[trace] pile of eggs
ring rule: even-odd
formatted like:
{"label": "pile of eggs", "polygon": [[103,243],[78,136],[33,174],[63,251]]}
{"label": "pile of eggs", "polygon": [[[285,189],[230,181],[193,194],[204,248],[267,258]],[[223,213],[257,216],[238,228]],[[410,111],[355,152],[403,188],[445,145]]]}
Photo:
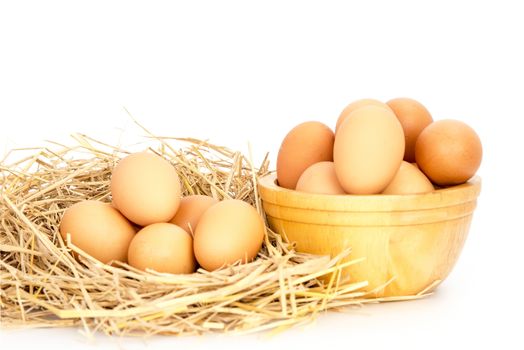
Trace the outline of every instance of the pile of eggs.
{"label": "pile of eggs", "polygon": [[165,159],[153,153],[142,152],[132,154],[122,159],[113,170],[110,185],[112,197],[112,203],[89,200],[78,202],[65,211],[60,224],[60,232],[61,236],[86,253],[104,263],[115,261],[127,262],[132,266],[141,270],[151,269],[158,272],[179,274],[195,272],[198,265],[209,271],[238,262],[248,262],[255,258],[264,240],[265,226],[263,220],[254,207],[241,200],[225,200],[219,201],[211,197],[202,195],[191,195],[182,197],[180,180],[174,166]]}
{"label": "pile of eggs", "polygon": [[299,124],[286,135],[279,150],[277,161],[277,179],[279,186],[303,192],[326,194],[413,194],[431,192],[437,187],[443,187],[461,184],[473,177],[480,166],[482,155],[482,147],[479,137],[473,129],[463,122],[456,120],[444,120],[434,121],[428,110],[418,101],[408,98],[395,98],[386,103],[373,99],[363,99],[352,102],[341,113],[336,124],[335,132],[321,122],[312,121]]}

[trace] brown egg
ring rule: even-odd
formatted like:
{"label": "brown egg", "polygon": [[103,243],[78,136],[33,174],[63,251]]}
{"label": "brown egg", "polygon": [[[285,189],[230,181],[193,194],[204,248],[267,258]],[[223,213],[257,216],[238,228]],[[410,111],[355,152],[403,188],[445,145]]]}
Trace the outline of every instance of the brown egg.
{"label": "brown egg", "polygon": [[179,226],[185,230],[193,235],[196,228],[199,220],[203,213],[210,207],[219,202],[212,197],[204,195],[191,195],[182,198],[180,204],[179,208],[175,216],[170,222]]}
{"label": "brown egg", "polygon": [[442,186],[449,186],[463,183],[473,177],[480,166],[482,157],[482,147],[480,139],[474,130],[466,124],[460,121],[454,120],[441,120],[433,123],[426,127],[419,136],[416,146],[416,160],[419,167],[433,183]]}
{"label": "brown egg", "polygon": [[326,161],[313,164],[304,171],[297,183],[296,190],[299,191],[311,193],[328,194],[345,194],[344,190],[341,186],[336,176],[334,164],[335,163]]}
{"label": "brown egg", "polygon": [[406,145],[405,149],[404,160],[410,162],[415,162],[415,145],[418,137],[422,130],[431,123],[433,122],[432,116],[426,108],[418,101],[408,98],[396,98],[387,102],[387,104],[394,112],[402,125],[405,137],[405,141]]}
{"label": "brown egg", "polygon": [[381,193],[391,181],[399,168],[403,158],[405,145],[404,136],[401,124],[391,110],[376,106],[366,106],[353,111],[341,125],[337,133],[334,146],[334,160],[336,175],[342,187],[347,193],[358,194],[372,194]]}
{"label": "brown egg", "polygon": [[90,200],[77,203],[70,207],[65,211],[61,221],[59,231],[65,242],[68,233],[69,233],[73,244],[96,259],[104,263],[108,263],[113,260],[127,262],[127,251],[130,243],[135,235],[135,231],[133,226],[117,209],[113,208],[110,204],[97,201]]}
{"label": "brown egg", "polygon": [[362,107],[371,105],[375,106],[382,107],[389,110],[391,108],[386,104],[378,100],[369,98],[364,98],[366,99],[361,99],[354,101],[346,106],[340,115],[337,121],[336,126],[335,133],[338,132],[339,127],[343,122],[349,115],[351,113],[355,110]]}
{"label": "brown egg", "polygon": [[120,161],[114,169],[111,180],[111,189],[114,205],[131,221],[141,226],[146,226],[153,223],[167,222],[173,218],[180,204],[181,190],[180,180],[173,166],[166,160],[155,154],[143,152],[129,155]]}
{"label": "brown egg", "polygon": [[265,228],[264,222],[256,209],[247,203],[240,200],[224,200],[210,207],[202,216],[195,231],[194,242],[194,253],[199,264],[206,270],[211,271],[218,269],[223,266],[240,261],[243,263],[248,262],[254,259],[261,247],[264,238]]}
{"label": "brown egg", "polygon": [[129,265],[141,270],[150,269],[159,272],[177,274],[185,274],[194,272],[196,268],[196,263],[193,251],[193,241],[191,235],[181,228],[171,223],[157,223],[145,227],[136,234],[129,247],[128,254]]}
{"label": "brown egg", "polygon": [[277,159],[277,176],[279,186],[291,189],[295,189],[297,181],[306,168],[315,163],[322,161],[333,161],[333,153],[334,133],[330,128],[320,122],[310,121],[298,125],[289,132],[284,139],[280,148]]}
{"label": "brown egg", "polygon": [[405,161],[403,161],[394,178],[382,193],[385,194],[410,194],[425,193],[433,191],[434,187],[428,178],[414,165]]}

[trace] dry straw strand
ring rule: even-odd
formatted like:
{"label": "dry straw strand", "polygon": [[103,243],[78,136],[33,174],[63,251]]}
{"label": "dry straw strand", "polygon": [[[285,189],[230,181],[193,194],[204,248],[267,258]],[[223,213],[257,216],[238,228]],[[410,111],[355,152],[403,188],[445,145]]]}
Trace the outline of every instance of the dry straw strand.
{"label": "dry straw strand", "polygon": [[[69,242],[64,242],[58,232],[59,222],[64,210],[76,202],[87,199],[110,201],[109,181],[112,168],[128,151],[81,134],[74,134],[75,145],[71,147],[51,141],[48,147],[12,150],[0,163],[0,259],[1,273],[0,306],[2,327],[82,327],[87,337],[98,330],[107,334],[132,335],[174,334],[184,335],[218,332],[248,333],[272,329],[279,331],[310,320],[321,311],[383,300],[365,298],[366,294],[360,291],[367,282],[341,283],[337,271],[359,260],[340,263],[351,252],[345,251],[334,259],[298,253],[284,238],[267,228],[263,246],[256,260],[247,264],[231,266],[211,273],[201,269],[191,275],[174,275],[139,271],[119,261],[107,266],[90,257]],[[188,138],[157,137],[143,128],[148,134],[149,149],[171,162],[180,176],[185,194],[207,194],[219,199],[238,198],[255,206],[263,216],[256,188],[257,178],[268,173],[268,156],[257,169],[243,154],[200,140]],[[17,161],[7,163],[16,153],[33,152]],[[319,277],[333,272],[329,283],[322,282]],[[79,259],[73,258],[71,251],[78,253]]]}

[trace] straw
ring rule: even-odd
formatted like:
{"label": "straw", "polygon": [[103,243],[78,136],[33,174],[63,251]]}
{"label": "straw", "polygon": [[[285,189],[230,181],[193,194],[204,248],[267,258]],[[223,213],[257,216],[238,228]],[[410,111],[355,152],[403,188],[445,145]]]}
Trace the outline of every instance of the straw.
{"label": "straw", "polygon": [[[2,327],[81,327],[87,337],[98,331],[108,334],[147,336],[157,334],[185,335],[222,332],[245,333],[269,330],[280,331],[311,320],[322,311],[384,300],[369,298],[361,290],[368,284],[364,281],[340,282],[340,270],[359,260],[348,260],[349,249],[334,258],[298,253],[285,239],[267,227],[263,246],[254,262],[242,265],[238,264],[212,272],[201,269],[190,275],[176,275],[139,271],[124,263],[102,264],[57,234],[63,210],[78,202],[88,199],[110,202],[109,183],[112,169],[119,160],[131,152],[81,134],[75,134],[73,147],[51,142],[48,147],[12,150],[0,164],[0,306]],[[184,194],[206,194],[218,199],[235,198],[251,203],[264,216],[256,188],[256,179],[268,173],[268,156],[257,169],[243,154],[205,141],[188,138],[157,137],[149,133],[147,148],[171,162],[180,176]],[[333,274],[328,283],[319,278],[329,273]],[[32,153],[9,163],[12,156]],[[72,257],[73,250],[79,258]]]}

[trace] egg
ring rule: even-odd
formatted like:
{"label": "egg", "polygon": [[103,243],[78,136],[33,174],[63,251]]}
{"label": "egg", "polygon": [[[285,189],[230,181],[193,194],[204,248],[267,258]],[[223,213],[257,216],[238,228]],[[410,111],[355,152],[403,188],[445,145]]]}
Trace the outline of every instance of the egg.
{"label": "egg", "polygon": [[353,194],[372,194],[381,193],[392,180],[400,166],[404,155],[405,144],[402,126],[392,111],[378,106],[366,106],[354,110],[341,125],[336,135],[334,147],[334,162],[336,175],[345,192]]}
{"label": "egg", "polygon": [[289,132],[284,139],[278,152],[276,169],[278,182],[279,186],[294,190],[297,182],[303,171],[313,164],[322,161],[333,161],[333,155],[334,133],[327,125],[314,121],[310,121],[298,125]]}
{"label": "egg", "polygon": [[354,101],[346,106],[341,113],[338,118],[336,125],[335,133],[338,132],[339,127],[348,116],[351,113],[355,110],[362,107],[371,105],[381,107],[389,110],[391,108],[387,104],[378,100],[369,98],[365,98]]}
{"label": "egg", "polygon": [[414,165],[405,161],[403,161],[393,180],[392,180],[382,193],[385,194],[414,194],[431,192],[435,189],[429,179]]}
{"label": "egg", "polygon": [[182,274],[186,274],[194,272],[196,268],[196,261],[193,252],[193,241],[191,235],[179,226],[169,223],[156,223],[145,227],[136,234],[129,247],[128,254],[128,260],[130,265],[136,268],[144,271],[148,269],[163,273]]}
{"label": "egg", "polygon": [[465,123],[460,121],[447,119],[438,121],[431,124],[422,131],[417,141],[415,154],[417,163],[419,167],[432,182],[440,186],[447,186],[461,184],[473,177],[480,166],[482,158],[482,145],[479,137],[473,129]]}
{"label": "egg", "polygon": [[431,115],[424,105],[414,99],[406,98],[396,98],[387,102],[387,104],[394,112],[401,124],[404,132],[406,146],[405,149],[404,160],[408,162],[415,162],[415,145],[418,137],[422,130],[431,123],[434,122]]}
{"label": "egg", "polygon": [[297,183],[296,190],[299,191],[311,193],[328,194],[345,194],[344,190],[341,186],[336,176],[334,164],[335,163],[326,161],[313,164],[304,171]]}
{"label": "egg", "polygon": [[59,231],[62,238],[66,241],[68,233],[73,244],[96,259],[104,263],[108,263],[113,260],[127,262],[127,252],[129,245],[135,234],[135,230],[132,224],[117,210],[107,203],[91,200],[76,203],[67,209],[66,209],[60,223]]}
{"label": "egg", "polygon": [[130,220],[139,226],[146,226],[153,223],[168,222],[174,217],[179,206],[181,198],[181,187],[179,178],[174,168],[167,160],[153,153],[142,152],[132,154],[122,159],[114,168],[111,179],[111,190],[114,206],[119,210]]}
{"label": "egg", "polygon": [[182,198],[180,204],[179,208],[176,214],[170,222],[179,226],[188,232],[193,234],[197,226],[199,220],[203,213],[210,207],[219,202],[214,198],[209,196],[203,195],[191,195]]}
{"label": "egg", "polygon": [[218,203],[209,208],[202,216],[195,231],[194,240],[194,253],[199,264],[205,269],[209,271],[215,270],[238,261],[245,263],[254,259],[260,249],[264,239],[265,229],[265,224],[255,208],[243,201],[234,199],[232,200],[225,200]]}

